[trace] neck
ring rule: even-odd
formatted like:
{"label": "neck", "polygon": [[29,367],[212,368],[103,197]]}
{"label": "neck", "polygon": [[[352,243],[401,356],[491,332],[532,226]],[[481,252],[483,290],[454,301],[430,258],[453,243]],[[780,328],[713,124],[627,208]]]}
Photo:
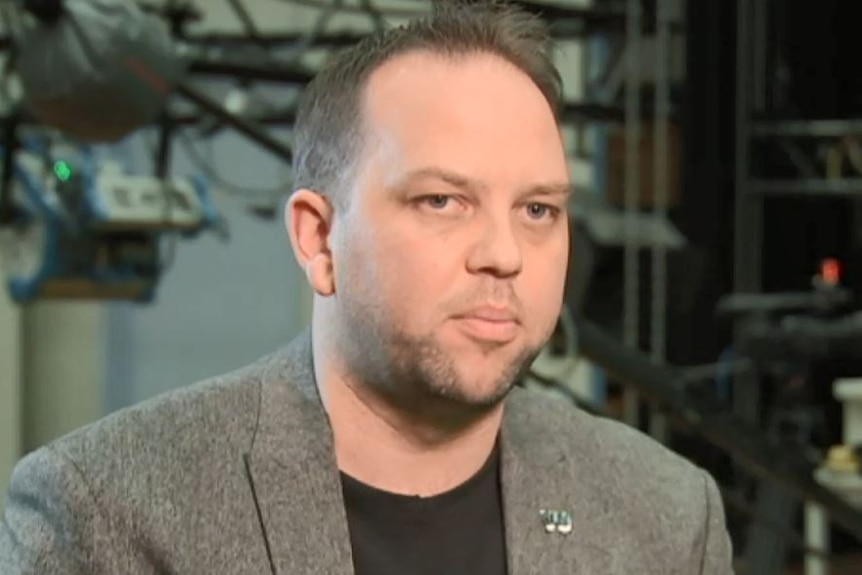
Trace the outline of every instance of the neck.
{"label": "neck", "polygon": [[431,496],[453,489],[477,473],[490,456],[498,436],[503,414],[502,404],[467,421],[462,420],[455,426],[427,419],[421,421],[411,414],[400,411],[372,390],[355,382],[342,370],[337,368],[320,346],[315,345],[314,362],[316,380],[333,433],[337,463],[341,471],[362,482],[381,490],[408,495]]}

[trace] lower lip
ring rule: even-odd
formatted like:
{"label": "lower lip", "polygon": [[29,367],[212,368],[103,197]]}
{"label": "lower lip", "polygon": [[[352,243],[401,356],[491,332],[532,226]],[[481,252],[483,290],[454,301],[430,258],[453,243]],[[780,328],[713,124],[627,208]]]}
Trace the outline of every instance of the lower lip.
{"label": "lower lip", "polygon": [[470,337],[483,341],[504,343],[510,341],[516,337],[519,327],[515,321],[497,321],[471,317],[458,318],[458,323],[461,329]]}

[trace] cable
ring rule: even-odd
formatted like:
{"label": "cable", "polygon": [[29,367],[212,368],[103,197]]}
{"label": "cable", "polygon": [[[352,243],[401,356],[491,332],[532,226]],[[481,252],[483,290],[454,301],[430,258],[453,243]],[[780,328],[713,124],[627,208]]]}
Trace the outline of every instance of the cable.
{"label": "cable", "polygon": [[[214,164],[206,159],[185,131],[177,132],[177,137],[192,163],[227,192],[247,199],[272,200],[289,190],[289,184],[285,183],[269,188],[251,188],[231,182],[224,178]],[[270,196],[268,199],[260,196]]]}
{"label": "cable", "polygon": [[256,43],[266,50],[267,46],[260,39],[260,35],[259,30],[250,14],[241,0],[226,0],[243,26],[247,35]]}
{"label": "cable", "polygon": [[299,62],[304,54],[311,49],[312,45],[315,41],[326,29],[330,19],[336,14],[339,9],[343,8],[343,0],[336,0],[324,7],[321,6],[322,10],[318,16],[313,26],[309,27],[296,44],[290,48],[296,52],[286,60],[292,64]]}
{"label": "cable", "polygon": [[[161,179],[164,190],[164,200],[163,221],[168,222],[172,220],[174,198],[171,193],[171,185],[169,175],[171,152],[171,141],[173,129],[163,114],[159,127],[159,144],[155,155],[157,176]],[[169,233],[165,241],[159,243],[159,275],[163,274],[172,267],[176,259],[178,237],[178,233]]]}
{"label": "cable", "polygon": [[[160,238],[156,247],[159,253],[158,258],[158,274],[162,275],[170,269],[175,261],[178,245],[179,233],[171,232],[165,237]],[[160,174],[165,186],[166,199],[163,217],[166,221],[170,221],[173,207],[173,198],[170,193],[171,187],[167,174]],[[159,145],[153,141],[153,134],[149,131],[143,131],[142,136],[152,158],[157,158],[160,151]],[[226,241],[229,237],[229,230],[227,221],[218,216],[214,229],[217,235]],[[164,131],[166,128],[163,124],[160,128],[161,145],[164,145],[164,139],[175,137],[177,130],[173,127],[167,135]],[[184,132],[180,132],[181,144],[183,141],[182,137],[188,137]]]}

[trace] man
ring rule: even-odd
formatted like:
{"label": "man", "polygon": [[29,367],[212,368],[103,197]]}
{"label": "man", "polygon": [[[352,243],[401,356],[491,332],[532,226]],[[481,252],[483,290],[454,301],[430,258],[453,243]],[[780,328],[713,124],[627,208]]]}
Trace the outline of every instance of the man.
{"label": "man", "polygon": [[560,95],[559,78],[549,58],[543,27],[523,13],[495,5],[467,8],[446,3],[433,16],[362,43],[334,60],[308,88],[296,119],[296,188],[286,207],[285,221],[295,255],[315,293],[312,329],[282,351],[237,372],[175,392],[114,415],[39,450],[22,461],[13,475],[0,541],[0,570],[4,575],[110,573],[198,573],[532,575],[653,573],[730,574],[731,552],[716,484],[707,474],[633,430],[511,386],[550,336],[561,308],[569,242],[566,211],[570,180],[555,114]]}

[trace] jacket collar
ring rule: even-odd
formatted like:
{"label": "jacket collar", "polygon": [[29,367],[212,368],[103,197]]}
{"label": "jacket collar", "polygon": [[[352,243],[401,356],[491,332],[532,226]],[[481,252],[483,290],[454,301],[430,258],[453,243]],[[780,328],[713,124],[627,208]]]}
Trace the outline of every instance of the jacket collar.
{"label": "jacket collar", "polygon": [[[334,454],[332,434],[315,384],[310,332],[306,332],[268,360],[262,373],[258,425],[246,462],[274,573],[325,573],[329,575],[353,575],[352,554],[339,474]],[[612,534],[604,527],[609,503],[588,464],[593,457],[582,448],[586,438],[572,437],[566,429],[552,436],[543,421],[549,415],[523,391],[516,388],[507,400],[501,433],[501,476],[508,557],[509,575],[542,575],[610,572],[610,553],[603,547]],[[573,519],[570,533],[547,533],[541,511],[567,511]],[[562,407],[541,403],[551,411]]]}

